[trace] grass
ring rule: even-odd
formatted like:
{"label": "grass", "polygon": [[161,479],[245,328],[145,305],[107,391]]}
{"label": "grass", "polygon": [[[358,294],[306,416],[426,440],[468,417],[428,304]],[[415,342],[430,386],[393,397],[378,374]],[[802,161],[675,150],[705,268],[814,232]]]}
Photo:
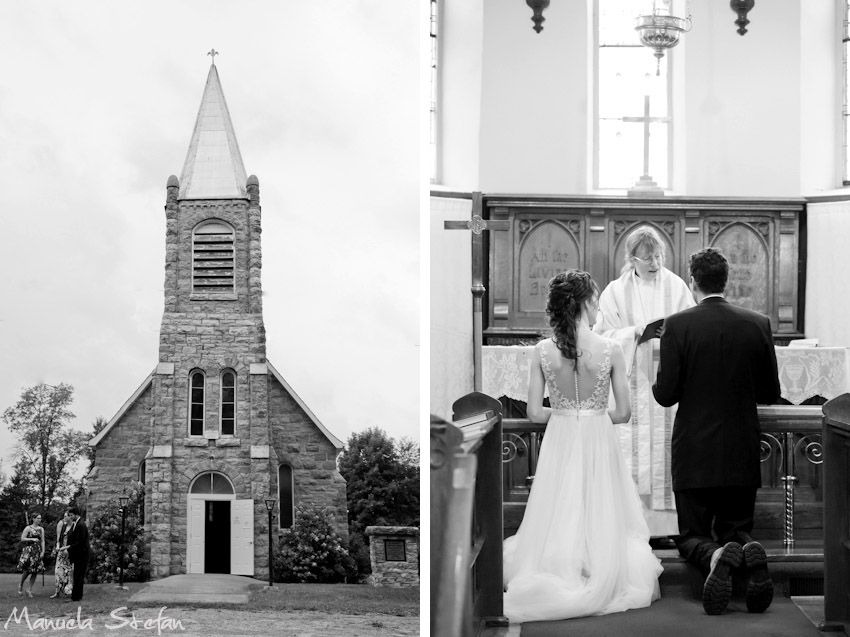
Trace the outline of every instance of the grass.
{"label": "grass", "polygon": [[[253,611],[317,611],[328,614],[381,614],[399,616],[418,616],[420,588],[378,588],[366,585],[334,584],[276,584],[270,588],[264,588],[265,583],[257,580],[251,592],[248,604],[228,606],[234,610]],[[20,574],[0,574],[0,627],[15,607],[26,606],[31,615],[56,617],[75,613],[79,604],[84,615],[108,614],[115,609],[125,606],[131,610],[139,605],[129,601],[130,596],[146,587],[147,583],[124,583],[129,590],[118,590],[115,584],[85,584],[84,599],[80,603],[48,598],[54,591],[52,574],[46,574],[43,588],[40,574],[33,589],[34,598],[18,597],[17,590]],[[219,608],[222,604],[184,603],[170,603],[169,608]]]}

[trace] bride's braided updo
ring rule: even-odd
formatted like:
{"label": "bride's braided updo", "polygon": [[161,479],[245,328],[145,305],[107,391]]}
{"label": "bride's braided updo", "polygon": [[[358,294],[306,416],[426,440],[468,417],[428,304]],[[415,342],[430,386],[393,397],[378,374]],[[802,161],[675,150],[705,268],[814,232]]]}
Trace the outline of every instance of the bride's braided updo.
{"label": "bride's braided updo", "polygon": [[564,357],[574,361],[574,368],[577,369],[578,359],[579,354],[576,347],[577,333],[577,325],[580,319],[584,302],[590,301],[594,296],[599,294],[598,287],[588,272],[577,270],[569,270],[552,278],[549,283],[549,294],[546,308],[550,325],[553,329],[555,344]]}

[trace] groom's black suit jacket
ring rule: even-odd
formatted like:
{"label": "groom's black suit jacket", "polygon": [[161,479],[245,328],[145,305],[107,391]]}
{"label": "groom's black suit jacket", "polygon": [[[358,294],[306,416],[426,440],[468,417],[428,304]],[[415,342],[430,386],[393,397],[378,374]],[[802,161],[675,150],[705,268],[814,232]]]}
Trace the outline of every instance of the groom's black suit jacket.
{"label": "groom's black suit jacket", "polygon": [[774,403],[780,395],[776,358],[769,319],[759,313],[732,305],[722,297],[709,297],[696,306],[665,318],[660,344],[660,361],[653,393],[658,403],[664,406],[679,404],[672,433],[671,468],[674,490],[724,486],[760,487],[760,430],[756,405]]}
{"label": "groom's black suit jacket", "polygon": [[76,565],[88,562],[90,550],[88,528],[82,519],[78,519],[74,528],[68,533],[68,556],[71,562]]}

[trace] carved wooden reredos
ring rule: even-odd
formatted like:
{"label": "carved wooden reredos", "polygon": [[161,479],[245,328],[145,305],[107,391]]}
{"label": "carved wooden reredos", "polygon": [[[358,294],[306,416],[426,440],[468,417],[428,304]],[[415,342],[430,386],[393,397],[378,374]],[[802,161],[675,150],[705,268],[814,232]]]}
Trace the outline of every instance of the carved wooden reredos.
{"label": "carved wooden reredos", "polygon": [[590,272],[601,288],[619,276],[623,262],[625,237],[635,228],[644,224],[654,227],[666,243],[666,267],[688,281],[688,256],[702,247],[719,247],[730,261],[731,270],[726,294],[731,302],[769,315],[778,345],[803,335],[805,267],[805,203],[804,199],[701,198],[667,197],[655,199],[616,197],[560,197],[484,195],[483,208],[487,219],[508,221],[511,229],[488,236],[489,253],[484,344],[513,344],[534,342],[548,327],[545,305],[548,280],[560,271],[576,267]]}

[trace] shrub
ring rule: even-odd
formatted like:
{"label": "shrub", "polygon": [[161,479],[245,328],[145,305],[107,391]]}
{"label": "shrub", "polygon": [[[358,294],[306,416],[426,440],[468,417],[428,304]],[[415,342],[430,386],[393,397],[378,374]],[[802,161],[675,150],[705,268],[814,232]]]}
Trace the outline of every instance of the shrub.
{"label": "shrub", "polygon": [[369,573],[371,575],[371,559],[369,542],[361,533],[351,533],[349,537],[349,553],[352,557],[356,566],[357,574],[356,579],[351,583],[359,583],[367,581]]}
{"label": "shrub", "polygon": [[[92,583],[107,583],[119,581],[119,548],[121,540],[121,512],[117,503],[111,502],[98,511],[98,515],[89,522],[91,554],[87,579]],[[124,578],[124,582],[139,582],[148,580],[150,573],[145,541],[143,521],[140,517],[144,501],[144,485],[138,484],[129,495],[130,499],[125,520],[124,547],[126,556]]]}
{"label": "shrub", "polygon": [[356,567],[339,534],[335,531],[332,523],[333,513],[328,509],[316,509],[297,505],[295,509],[295,518],[293,528],[279,541],[274,563],[274,580],[280,582],[311,583],[335,583],[344,582],[356,577]]}

